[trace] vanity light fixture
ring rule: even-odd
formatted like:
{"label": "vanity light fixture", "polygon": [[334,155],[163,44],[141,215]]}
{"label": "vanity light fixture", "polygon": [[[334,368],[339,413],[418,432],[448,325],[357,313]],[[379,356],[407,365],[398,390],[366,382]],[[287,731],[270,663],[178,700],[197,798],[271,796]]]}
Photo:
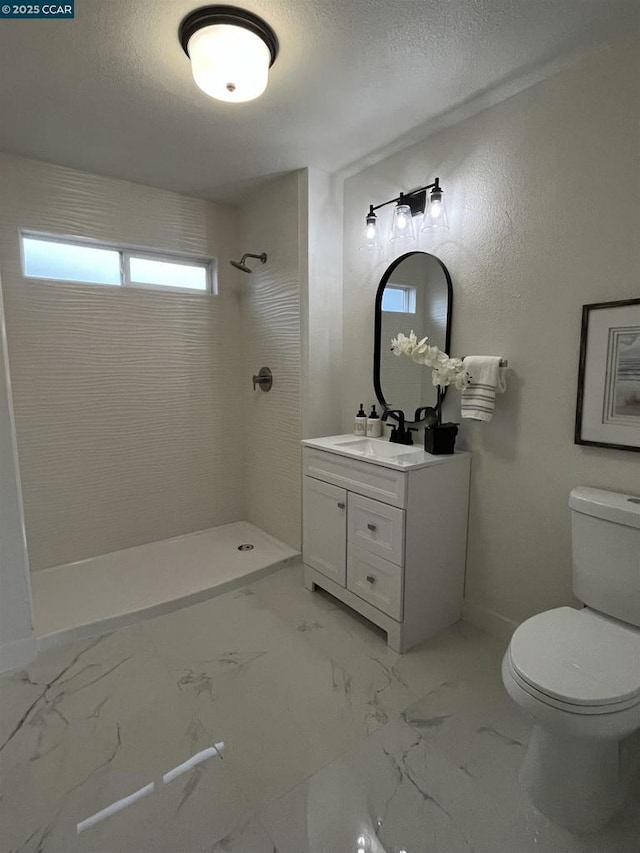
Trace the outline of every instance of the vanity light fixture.
{"label": "vanity light fixture", "polygon": [[434,186],[429,193],[426,206],[423,214],[422,231],[428,231],[436,229],[441,229],[445,230],[449,228],[447,213],[442,190],[439,184],[439,179],[436,177]]}
{"label": "vanity light fixture", "polygon": [[444,192],[439,182],[439,178],[435,178],[434,182],[406,193],[402,193],[397,197],[376,205],[370,205],[365,224],[364,248],[372,248],[380,246],[379,229],[379,223],[375,211],[389,204],[396,204],[393,213],[389,240],[393,241],[400,238],[415,239],[413,216],[423,214],[421,231],[428,231],[448,228],[448,219],[444,199]]}
{"label": "vanity light fixture", "polygon": [[363,248],[375,248],[380,246],[378,221],[372,205],[370,205],[370,209],[365,222],[364,243]]}
{"label": "vanity light fixture", "polygon": [[412,240],[415,239],[415,233],[411,208],[406,202],[403,193],[400,193],[399,200],[393,211],[390,235],[389,239],[392,241],[403,238]]}
{"label": "vanity light fixture", "polygon": [[214,5],[199,8],[187,15],[181,22],[178,33],[180,44],[191,61],[193,77],[197,85],[208,95],[214,98],[230,102],[243,102],[255,99],[265,91],[268,80],[268,73],[278,54],[279,44],[276,34],[266,21],[251,12],[230,5]]}

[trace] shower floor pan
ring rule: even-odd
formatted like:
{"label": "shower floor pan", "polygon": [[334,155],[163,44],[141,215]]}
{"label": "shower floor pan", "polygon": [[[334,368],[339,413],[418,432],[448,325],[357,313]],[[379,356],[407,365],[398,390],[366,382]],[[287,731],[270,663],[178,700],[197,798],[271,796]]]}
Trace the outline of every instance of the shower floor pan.
{"label": "shower floor pan", "polygon": [[[214,597],[264,576],[299,556],[298,552],[247,522],[237,522],[166,540],[158,541],[77,562],[40,570],[31,574],[35,616],[35,627],[39,648],[43,649],[99,634]],[[254,545],[252,549],[238,550],[244,544]]]}

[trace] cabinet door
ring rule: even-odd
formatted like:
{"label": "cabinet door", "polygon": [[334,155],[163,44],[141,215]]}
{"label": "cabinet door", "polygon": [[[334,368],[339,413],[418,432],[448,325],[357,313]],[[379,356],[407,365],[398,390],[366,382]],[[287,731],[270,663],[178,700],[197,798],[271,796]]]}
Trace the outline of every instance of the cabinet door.
{"label": "cabinet door", "polygon": [[306,564],[314,568],[342,586],[346,586],[346,519],[347,491],[305,475],[303,493],[303,559]]}

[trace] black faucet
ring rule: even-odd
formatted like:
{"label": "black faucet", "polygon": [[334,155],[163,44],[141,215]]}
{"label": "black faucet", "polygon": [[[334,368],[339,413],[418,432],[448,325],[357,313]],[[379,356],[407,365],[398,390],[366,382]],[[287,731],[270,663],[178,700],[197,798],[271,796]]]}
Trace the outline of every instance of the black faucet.
{"label": "black faucet", "polygon": [[413,438],[411,433],[418,430],[414,428],[407,428],[405,424],[405,418],[403,410],[386,410],[382,416],[382,422],[386,421],[388,417],[393,417],[398,421],[398,425],[393,427],[389,440],[392,443],[397,443],[405,445],[413,445]]}

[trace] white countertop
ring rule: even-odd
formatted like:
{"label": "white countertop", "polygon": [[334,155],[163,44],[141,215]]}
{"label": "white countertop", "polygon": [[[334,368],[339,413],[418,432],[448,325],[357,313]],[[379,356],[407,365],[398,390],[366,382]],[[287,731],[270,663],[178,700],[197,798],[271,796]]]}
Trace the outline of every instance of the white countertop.
{"label": "white countertop", "polygon": [[453,456],[468,455],[466,451],[456,451],[455,454],[433,455],[426,452],[417,445],[405,445],[393,443],[384,438],[375,438],[361,437],[351,434],[340,435],[302,440],[303,445],[350,458],[357,459],[388,468],[403,471],[422,468],[448,462]]}

